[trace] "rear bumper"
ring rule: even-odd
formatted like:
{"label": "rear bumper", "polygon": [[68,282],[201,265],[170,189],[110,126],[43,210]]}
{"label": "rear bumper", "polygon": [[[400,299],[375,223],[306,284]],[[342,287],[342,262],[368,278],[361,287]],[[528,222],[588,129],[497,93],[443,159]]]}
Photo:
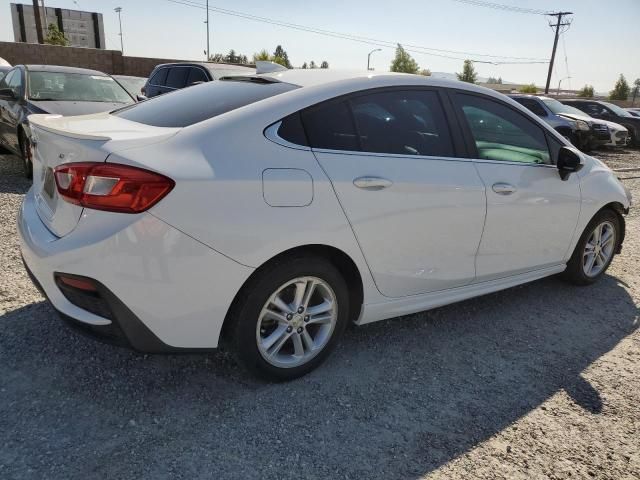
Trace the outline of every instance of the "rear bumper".
{"label": "rear bumper", "polygon": [[[54,236],[41,221],[37,213],[32,191],[26,195],[18,217],[18,226],[24,263],[33,280],[60,314],[78,329],[109,342],[130,347],[143,352],[166,352],[199,350],[216,348],[224,319],[233,298],[253,270],[218,253],[149,214],[127,215],[85,210],[79,223],[71,233],[61,238]],[[92,279],[105,309],[95,309],[62,291],[54,276],[58,273]]]}

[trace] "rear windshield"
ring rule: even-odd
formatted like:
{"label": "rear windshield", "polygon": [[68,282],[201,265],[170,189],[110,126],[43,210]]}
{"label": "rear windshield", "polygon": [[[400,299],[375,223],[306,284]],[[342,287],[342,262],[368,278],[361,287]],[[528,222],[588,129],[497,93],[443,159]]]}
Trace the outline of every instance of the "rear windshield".
{"label": "rear windshield", "polygon": [[72,73],[29,71],[28,95],[29,99],[40,101],[74,101],[132,103],[132,98],[114,79],[108,76]]}
{"label": "rear windshield", "polygon": [[264,83],[253,81],[246,79],[231,79],[214,81],[165,94],[129,107],[115,111],[114,115],[136,122],[152,126],[163,127],[185,127],[267,98],[299,88],[295,85],[280,82],[272,83]]}

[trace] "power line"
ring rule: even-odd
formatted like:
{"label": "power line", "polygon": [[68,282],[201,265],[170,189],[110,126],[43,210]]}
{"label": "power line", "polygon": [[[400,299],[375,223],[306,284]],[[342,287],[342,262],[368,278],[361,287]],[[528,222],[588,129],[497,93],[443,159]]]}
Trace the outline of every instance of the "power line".
{"label": "power line", "polygon": [[451,0],[459,3],[463,3],[471,5],[501,10],[513,12],[518,13],[540,15],[546,15],[548,11],[541,10],[501,4],[492,2],[488,2],[480,0]]}
{"label": "power line", "polygon": [[[262,17],[246,13],[209,5],[209,10],[222,14],[255,21],[311,33],[387,48],[396,48],[397,43],[368,37],[364,37],[311,27],[299,24],[281,21],[266,17]],[[465,60],[465,57],[451,56],[444,53],[463,54],[476,57],[483,57],[496,60],[486,60],[472,59],[476,63],[485,63],[497,65],[510,64],[533,64],[548,63],[547,59],[527,57],[515,57],[446,50],[407,44],[403,44],[406,50],[414,53],[456,60]],[[172,3],[203,9],[208,8],[204,4],[191,0],[166,0]]]}

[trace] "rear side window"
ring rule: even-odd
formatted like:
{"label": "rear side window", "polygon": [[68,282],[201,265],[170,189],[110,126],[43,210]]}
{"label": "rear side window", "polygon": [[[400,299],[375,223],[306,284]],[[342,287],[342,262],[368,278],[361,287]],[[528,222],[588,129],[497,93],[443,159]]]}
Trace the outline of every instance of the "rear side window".
{"label": "rear side window", "polygon": [[168,70],[168,68],[161,68],[149,79],[149,84],[154,85],[162,86],[165,84],[167,76]]}
{"label": "rear side window", "polygon": [[166,81],[166,86],[171,88],[180,89],[185,87],[188,73],[190,69],[186,67],[173,67],[169,69]]}
{"label": "rear side window", "polygon": [[354,98],[350,102],[357,132],[360,138],[362,151],[378,153],[429,156],[454,156],[452,142],[446,118],[437,93],[433,91],[424,91],[411,90],[407,91],[392,91],[375,93]]}
{"label": "rear side window", "polygon": [[307,141],[306,136],[302,122],[300,113],[298,112],[292,114],[282,120],[277,132],[278,136],[283,139],[294,144],[299,145],[307,146]]}
{"label": "rear side window", "polygon": [[204,71],[200,68],[193,67],[188,70],[190,70],[187,82],[187,85],[192,85],[197,82],[207,82],[208,79]]}
{"label": "rear side window", "polygon": [[309,141],[311,147],[316,148],[335,150],[342,150],[359,151],[359,146],[352,116],[346,101],[335,101],[321,104],[317,106],[307,110],[302,113],[302,119]]}
{"label": "rear side window", "polygon": [[247,80],[248,76],[243,80],[222,80],[199,85],[174,92],[170,95],[163,95],[113,112],[114,115],[136,122],[157,127],[185,127],[267,98],[299,88],[298,86],[283,82],[271,83],[259,83]]}

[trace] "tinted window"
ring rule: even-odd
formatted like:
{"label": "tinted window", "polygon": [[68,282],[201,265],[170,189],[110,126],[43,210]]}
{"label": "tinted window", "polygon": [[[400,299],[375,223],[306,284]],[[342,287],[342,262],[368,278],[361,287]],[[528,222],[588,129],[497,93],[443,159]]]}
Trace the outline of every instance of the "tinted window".
{"label": "tinted window", "polygon": [[278,136],[283,139],[294,144],[307,146],[307,141],[306,137],[300,116],[300,112],[290,115],[283,119],[281,124],[277,132]]}
{"label": "tinted window", "polygon": [[302,120],[311,147],[338,150],[359,150],[359,147],[352,117],[346,101],[332,102],[324,103],[307,110],[302,113]]}
{"label": "tinted window", "polygon": [[186,84],[187,75],[190,69],[185,67],[174,67],[169,69],[165,85],[168,87],[177,89],[184,88]]}
{"label": "tinted window", "polygon": [[168,68],[161,68],[154,74],[153,75],[149,81],[150,84],[155,85],[162,86],[165,84],[167,76],[168,70]]}
{"label": "tinted window", "polygon": [[207,82],[208,79],[204,71],[200,68],[194,68],[196,67],[188,69],[190,70],[187,82],[187,85],[191,85],[197,82]]}
{"label": "tinted window", "polygon": [[455,97],[467,120],[478,151],[478,158],[485,159],[529,163],[551,163],[548,147],[543,129],[527,118],[506,106],[495,101],[465,94],[459,94]]}
{"label": "tinted window", "polygon": [[225,80],[206,83],[175,92],[170,95],[159,96],[117,111],[113,114],[132,121],[160,127],[185,127],[264,99],[298,88],[294,85],[282,82],[274,83],[256,83],[248,81],[237,81]]}
{"label": "tinted window", "polygon": [[10,70],[0,81],[0,88],[9,88],[9,83],[16,74],[17,70]]}
{"label": "tinted window", "polygon": [[444,156],[453,156],[453,148],[447,122],[437,93],[430,91],[390,91],[355,97],[350,101],[357,130],[363,151],[379,153],[411,155]]}
{"label": "tinted window", "polygon": [[519,103],[525,107],[533,113],[539,116],[547,116],[546,112],[542,106],[535,100],[523,98],[514,98],[515,101]]}

